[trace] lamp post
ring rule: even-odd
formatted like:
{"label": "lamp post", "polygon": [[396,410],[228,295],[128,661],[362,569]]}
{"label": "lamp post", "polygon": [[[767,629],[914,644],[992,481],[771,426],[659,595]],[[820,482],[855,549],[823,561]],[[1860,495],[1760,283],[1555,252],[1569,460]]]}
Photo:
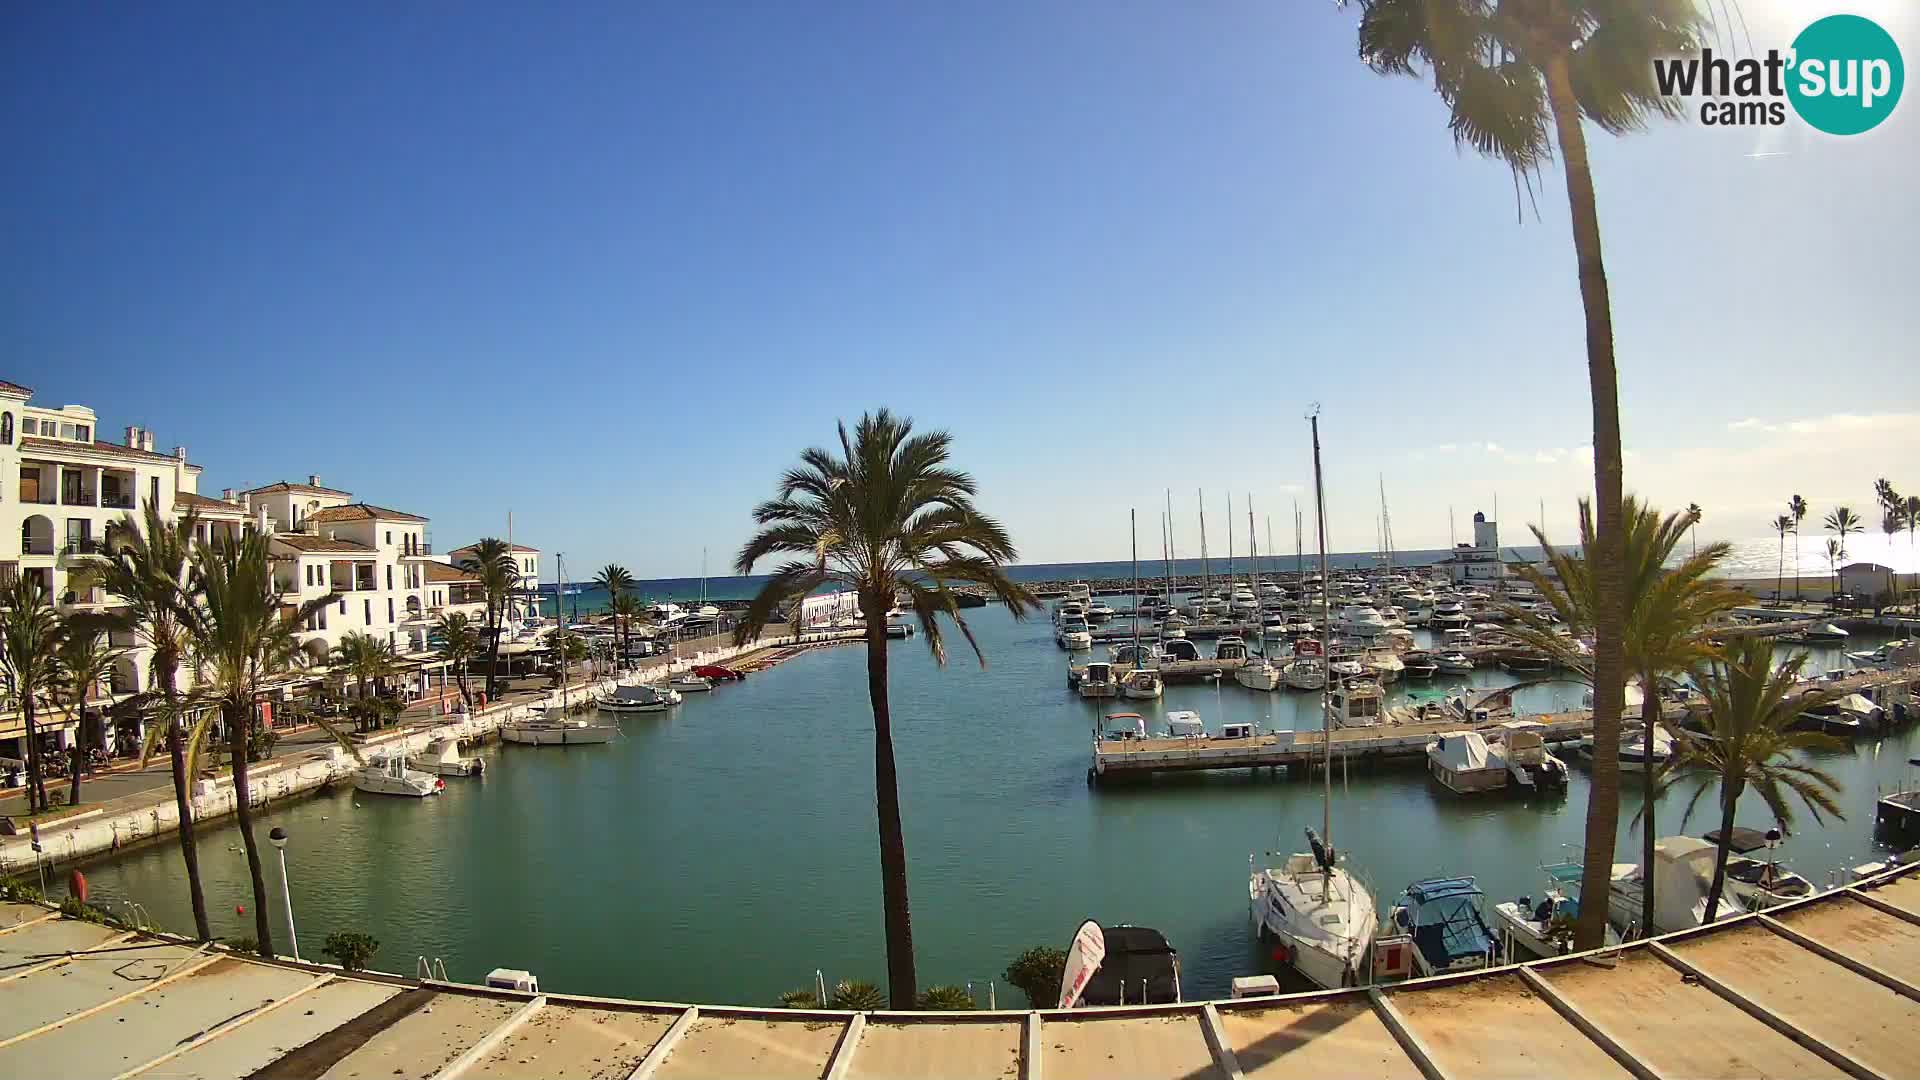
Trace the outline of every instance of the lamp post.
{"label": "lamp post", "polygon": [[269,834],[270,843],[278,850],[280,867],[282,874],[283,896],[293,954],[296,960],[300,960],[300,954],[290,893],[290,884],[287,873],[285,852],[289,837],[285,829],[280,827],[274,827]]}

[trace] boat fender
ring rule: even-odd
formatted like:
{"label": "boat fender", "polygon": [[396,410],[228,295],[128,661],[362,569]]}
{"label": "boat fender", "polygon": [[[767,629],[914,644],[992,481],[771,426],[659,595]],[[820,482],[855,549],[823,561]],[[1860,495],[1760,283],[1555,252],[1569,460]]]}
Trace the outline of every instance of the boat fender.
{"label": "boat fender", "polygon": [[1291,957],[1287,946],[1283,943],[1276,942],[1272,951],[1272,958],[1277,963],[1285,964],[1290,962]]}

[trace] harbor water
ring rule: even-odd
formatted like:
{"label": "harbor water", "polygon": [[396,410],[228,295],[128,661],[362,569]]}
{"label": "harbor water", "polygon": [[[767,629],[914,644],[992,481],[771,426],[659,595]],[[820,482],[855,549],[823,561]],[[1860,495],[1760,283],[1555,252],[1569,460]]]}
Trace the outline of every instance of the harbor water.
{"label": "harbor water", "polygon": [[[609,745],[571,748],[490,747],[484,780],[448,779],[445,795],[419,801],[338,791],[267,811],[257,818],[277,925],[281,879],[264,831],[283,826],[302,955],[316,959],[327,932],[360,929],[381,941],[375,967],[412,974],[417,957],[443,958],[451,978],[476,982],[494,967],[529,968],[548,990],[660,1000],[770,1004],[782,990],[846,978],[885,979],[864,648],[820,649],[661,713],[622,718],[624,737]],[[1073,696],[1046,618],[1017,622],[998,606],[966,612],[991,665],[983,671],[953,634],[949,666],[936,667],[919,637],[890,644],[893,706],[920,982],[997,986],[1000,1005],[1022,1004],[1000,974],[1029,945],[1065,946],[1082,918],[1158,927],[1181,953],[1186,996],[1225,996],[1231,977],[1270,969],[1249,935],[1246,892],[1249,854],[1302,850],[1304,826],[1321,826],[1321,784],[1259,773],[1187,774],[1095,789],[1085,782],[1096,707]],[[1538,867],[1581,840],[1588,781],[1577,763],[1566,796],[1540,800],[1449,795],[1414,766],[1334,775],[1333,839],[1386,907],[1411,879],[1475,874],[1493,901],[1540,890]],[[1817,762],[1840,780],[1846,820],[1817,823],[1802,812],[1781,854],[1816,883],[1874,854],[1869,832],[1876,790],[1901,782],[1915,739],[1911,728],[1884,740],[1864,739]],[[85,867],[96,898],[137,900],[164,926],[191,929],[177,847],[170,838]],[[1317,728],[1317,694],[1253,692],[1232,683],[1171,687],[1163,702],[1105,702],[1103,711],[1197,709],[1211,731],[1225,720],[1254,720],[1265,729]],[[226,821],[203,830],[201,857],[217,934],[251,934],[251,898],[238,832]],[[1640,780],[1625,777],[1619,861],[1637,861]],[[1581,687],[1555,683],[1523,692],[1521,712],[1578,706]],[[1684,789],[1661,804],[1659,833],[1677,833]],[[1685,832],[1713,829],[1710,796]],[[1750,799],[1740,823],[1765,828],[1764,809]],[[1838,666],[1834,649],[1817,666]]]}

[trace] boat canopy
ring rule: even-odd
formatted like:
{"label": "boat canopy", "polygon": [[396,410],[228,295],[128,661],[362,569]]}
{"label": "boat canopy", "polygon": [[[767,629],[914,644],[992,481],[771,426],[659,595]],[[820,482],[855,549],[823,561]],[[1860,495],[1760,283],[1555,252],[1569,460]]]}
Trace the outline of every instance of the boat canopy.
{"label": "boat canopy", "polygon": [[1082,1005],[1109,1005],[1176,1002],[1180,1000],[1177,953],[1160,932],[1150,928],[1121,925],[1103,928],[1106,952],[1101,964],[1089,980],[1081,998]]}
{"label": "boat canopy", "polygon": [[1487,741],[1476,731],[1456,731],[1442,734],[1429,750],[1430,757],[1451,772],[1458,773],[1504,767],[1494,764],[1489,755]]}
{"label": "boat canopy", "polygon": [[1483,894],[1471,877],[1432,879],[1413,883],[1406,891],[1406,906],[1401,913],[1402,927],[1410,932],[1416,946],[1438,968],[1459,960],[1486,956],[1493,951],[1493,940],[1478,910]]}
{"label": "boat canopy", "polygon": [[1205,735],[1205,731],[1203,723],[1198,713],[1190,710],[1178,710],[1166,712],[1169,734],[1177,737]]}
{"label": "boat canopy", "polygon": [[[1744,855],[1756,850],[1764,849],[1768,843],[1766,831],[1737,826],[1732,829],[1728,847],[1734,853]],[[1720,844],[1721,834],[1719,828],[1704,834],[1704,839],[1715,844]]]}

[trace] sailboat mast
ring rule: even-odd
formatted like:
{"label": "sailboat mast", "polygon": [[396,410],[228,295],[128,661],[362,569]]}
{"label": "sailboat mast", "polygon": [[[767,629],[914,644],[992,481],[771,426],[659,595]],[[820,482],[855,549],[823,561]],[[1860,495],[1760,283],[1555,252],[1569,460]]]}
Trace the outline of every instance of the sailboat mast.
{"label": "sailboat mast", "polygon": [[1171,510],[1170,489],[1165,489],[1166,506],[1165,513],[1165,556],[1167,563],[1167,598],[1170,606],[1175,593],[1176,582],[1175,577],[1175,568],[1177,561],[1177,552],[1175,547],[1173,517]]}
{"label": "sailboat mast", "polygon": [[1230,598],[1233,591],[1235,582],[1235,570],[1233,540],[1233,531],[1231,504],[1231,495],[1229,491],[1226,496],[1227,562],[1228,576],[1227,591]]}
{"label": "sailboat mast", "polygon": [[[1203,567],[1202,593],[1203,599],[1210,590],[1210,563],[1206,537],[1203,490],[1197,490],[1201,555]],[[1204,606],[1200,610],[1204,611]]]}
{"label": "sailboat mast", "polygon": [[1296,583],[1304,589],[1302,522],[1302,517],[1299,505],[1299,501],[1296,496],[1295,501],[1296,551]]}
{"label": "sailboat mast", "polygon": [[1322,687],[1323,743],[1323,837],[1329,852],[1334,850],[1331,833],[1331,738],[1333,731],[1330,703],[1330,692],[1334,678],[1330,658],[1330,591],[1325,587],[1328,571],[1324,492],[1316,408],[1309,416],[1312,435],[1320,567],[1323,582],[1321,598],[1322,620],[1320,629],[1323,661],[1327,664],[1328,671]]}
{"label": "sailboat mast", "polygon": [[559,648],[562,718],[567,715],[568,698],[567,693],[568,686],[567,635],[562,616],[561,601],[564,594],[564,553],[555,552],[556,572],[556,622],[559,626],[554,636]]}
{"label": "sailboat mast", "polygon": [[1133,598],[1133,638],[1135,669],[1140,668],[1139,643],[1139,609],[1141,601],[1139,581],[1137,538],[1137,510],[1130,508],[1130,535],[1132,554]]}
{"label": "sailboat mast", "polygon": [[1390,574],[1393,569],[1394,548],[1391,530],[1390,515],[1384,490],[1384,474],[1379,474],[1381,505],[1382,534],[1387,567]]}
{"label": "sailboat mast", "polygon": [[1253,509],[1250,495],[1247,500],[1247,513],[1249,525],[1249,553],[1251,564],[1249,579],[1249,587],[1255,598],[1254,618],[1260,619],[1260,652],[1264,663],[1267,655],[1265,622],[1261,612],[1262,597],[1254,583],[1260,575]]}

